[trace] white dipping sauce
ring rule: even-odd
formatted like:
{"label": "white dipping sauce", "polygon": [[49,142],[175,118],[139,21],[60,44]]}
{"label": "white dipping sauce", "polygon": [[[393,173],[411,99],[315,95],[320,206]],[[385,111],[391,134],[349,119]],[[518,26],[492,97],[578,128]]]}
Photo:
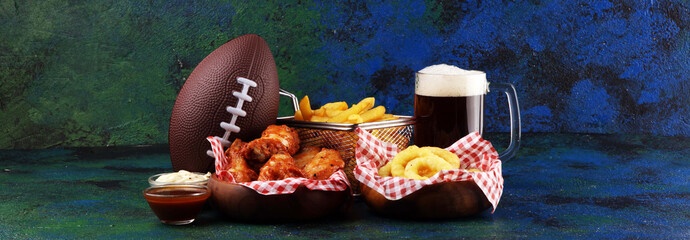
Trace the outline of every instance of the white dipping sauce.
{"label": "white dipping sauce", "polygon": [[211,175],[211,172],[201,175],[203,174],[193,173],[185,170],[181,170],[173,173],[164,174],[156,179],[157,182],[174,183],[181,183],[194,182],[205,181],[209,179]]}

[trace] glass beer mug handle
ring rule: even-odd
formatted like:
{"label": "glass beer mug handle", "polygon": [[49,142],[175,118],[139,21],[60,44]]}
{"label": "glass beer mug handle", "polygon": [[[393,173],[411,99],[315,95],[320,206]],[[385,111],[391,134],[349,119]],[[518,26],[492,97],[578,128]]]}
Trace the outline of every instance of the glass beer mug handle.
{"label": "glass beer mug handle", "polygon": [[504,162],[514,157],[520,145],[521,131],[521,124],[518,100],[517,98],[516,91],[513,85],[508,83],[491,83],[489,87],[490,90],[498,90],[503,92],[506,94],[508,102],[510,115],[510,141],[509,145],[503,152],[499,153],[499,158]]}

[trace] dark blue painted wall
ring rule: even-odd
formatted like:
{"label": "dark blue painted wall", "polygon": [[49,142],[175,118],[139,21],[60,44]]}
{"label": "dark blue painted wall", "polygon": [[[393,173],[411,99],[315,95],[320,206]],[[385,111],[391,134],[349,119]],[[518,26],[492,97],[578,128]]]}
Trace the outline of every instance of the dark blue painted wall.
{"label": "dark blue painted wall", "polygon": [[[325,19],[328,27],[323,50],[331,60],[328,65],[329,79],[344,82],[355,80],[361,88],[375,86],[368,92],[386,96],[382,100],[402,112],[411,113],[412,73],[432,63],[450,63],[461,67],[486,71],[491,81],[513,83],[519,92],[525,131],[544,132],[641,133],[690,136],[690,112],[688,107],[690,90],[689,38],[688,27],[689,21],[688,6],[677,2],[659,1],[452,1],[426,4],[419,1],[403,1],[398,4],[378,3],[355,5],[345,10],[336,6],[323,6]],[[488,99],[488,112],[490,116],[504,117],[503,100]],[[488,120],[488,131],[507,130],[507,120]]]}

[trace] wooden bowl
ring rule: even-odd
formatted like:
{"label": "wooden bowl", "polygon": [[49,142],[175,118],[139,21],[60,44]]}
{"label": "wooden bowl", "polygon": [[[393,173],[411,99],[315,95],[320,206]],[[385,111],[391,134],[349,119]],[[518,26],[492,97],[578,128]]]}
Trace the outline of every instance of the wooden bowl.
{"label": "wooden bowl", "polygon": [[364,184],[360,184],[361,190],[361,194],[369,207],[375,212],[387,216],[402,218],[419,219],[440,219],[455,218],[473,215],[483,211],[491,207],[490,203],[479,187],[472,181],[462,181],[460,182],[444,182],[426,186],[409,195],[397,200],[388,200],[380,193],[370,188]]}
{"label": "wooden bowl", "polygon": [[208,182],[208,186],[211,190],[212,194],[210,198],[213,206],[227,217],[237,220],[250,221],[270,221],[293,220],[305,220],[319,218],[334,212],[344,206],[349,201],[351,201],[351,196],[349,188],[343,191],[329,191],[311,190],[301,184],[292,194],[263,195],[248,187],[238,184],[220,181],[214,173]]}

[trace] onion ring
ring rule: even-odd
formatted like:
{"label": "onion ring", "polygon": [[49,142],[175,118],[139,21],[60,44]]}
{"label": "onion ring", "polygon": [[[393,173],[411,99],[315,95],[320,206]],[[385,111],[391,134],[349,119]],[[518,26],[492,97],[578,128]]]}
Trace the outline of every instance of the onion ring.
{"label": "onion ring", "polygon": [[378,172],[380,177],[390,177],[391,175],[391,162],[388,162],[387,164],[380,168]]}
{"label": "onion ring", "polygon": [[447,162],[444,159],[434,155],[435,156],[427,156],[414,159],[409,162],[406,167],[404,173],[404,177],[411,179],[424,180],[436,174],[442,170],[449,170],[454,168]]}
{"label": "onion ring", "polygon": [[423,147],[420,149],[425,149],[430,151],[431,152],[435,155],[440,157],[450,164],[453,168],[459,168],[460,164],[460,161],[458,156],[449,151],[448,150],[437,147]]}
{"label": "onion ring", "polygon": [[434,154],[428,150],[422,149],[414,145],[413,145],[398,153],[397,153],[391,162],[391,175],[394,177],[404,177],[405,168],[410,161],[416,158],[428,156],[434,156]]}

